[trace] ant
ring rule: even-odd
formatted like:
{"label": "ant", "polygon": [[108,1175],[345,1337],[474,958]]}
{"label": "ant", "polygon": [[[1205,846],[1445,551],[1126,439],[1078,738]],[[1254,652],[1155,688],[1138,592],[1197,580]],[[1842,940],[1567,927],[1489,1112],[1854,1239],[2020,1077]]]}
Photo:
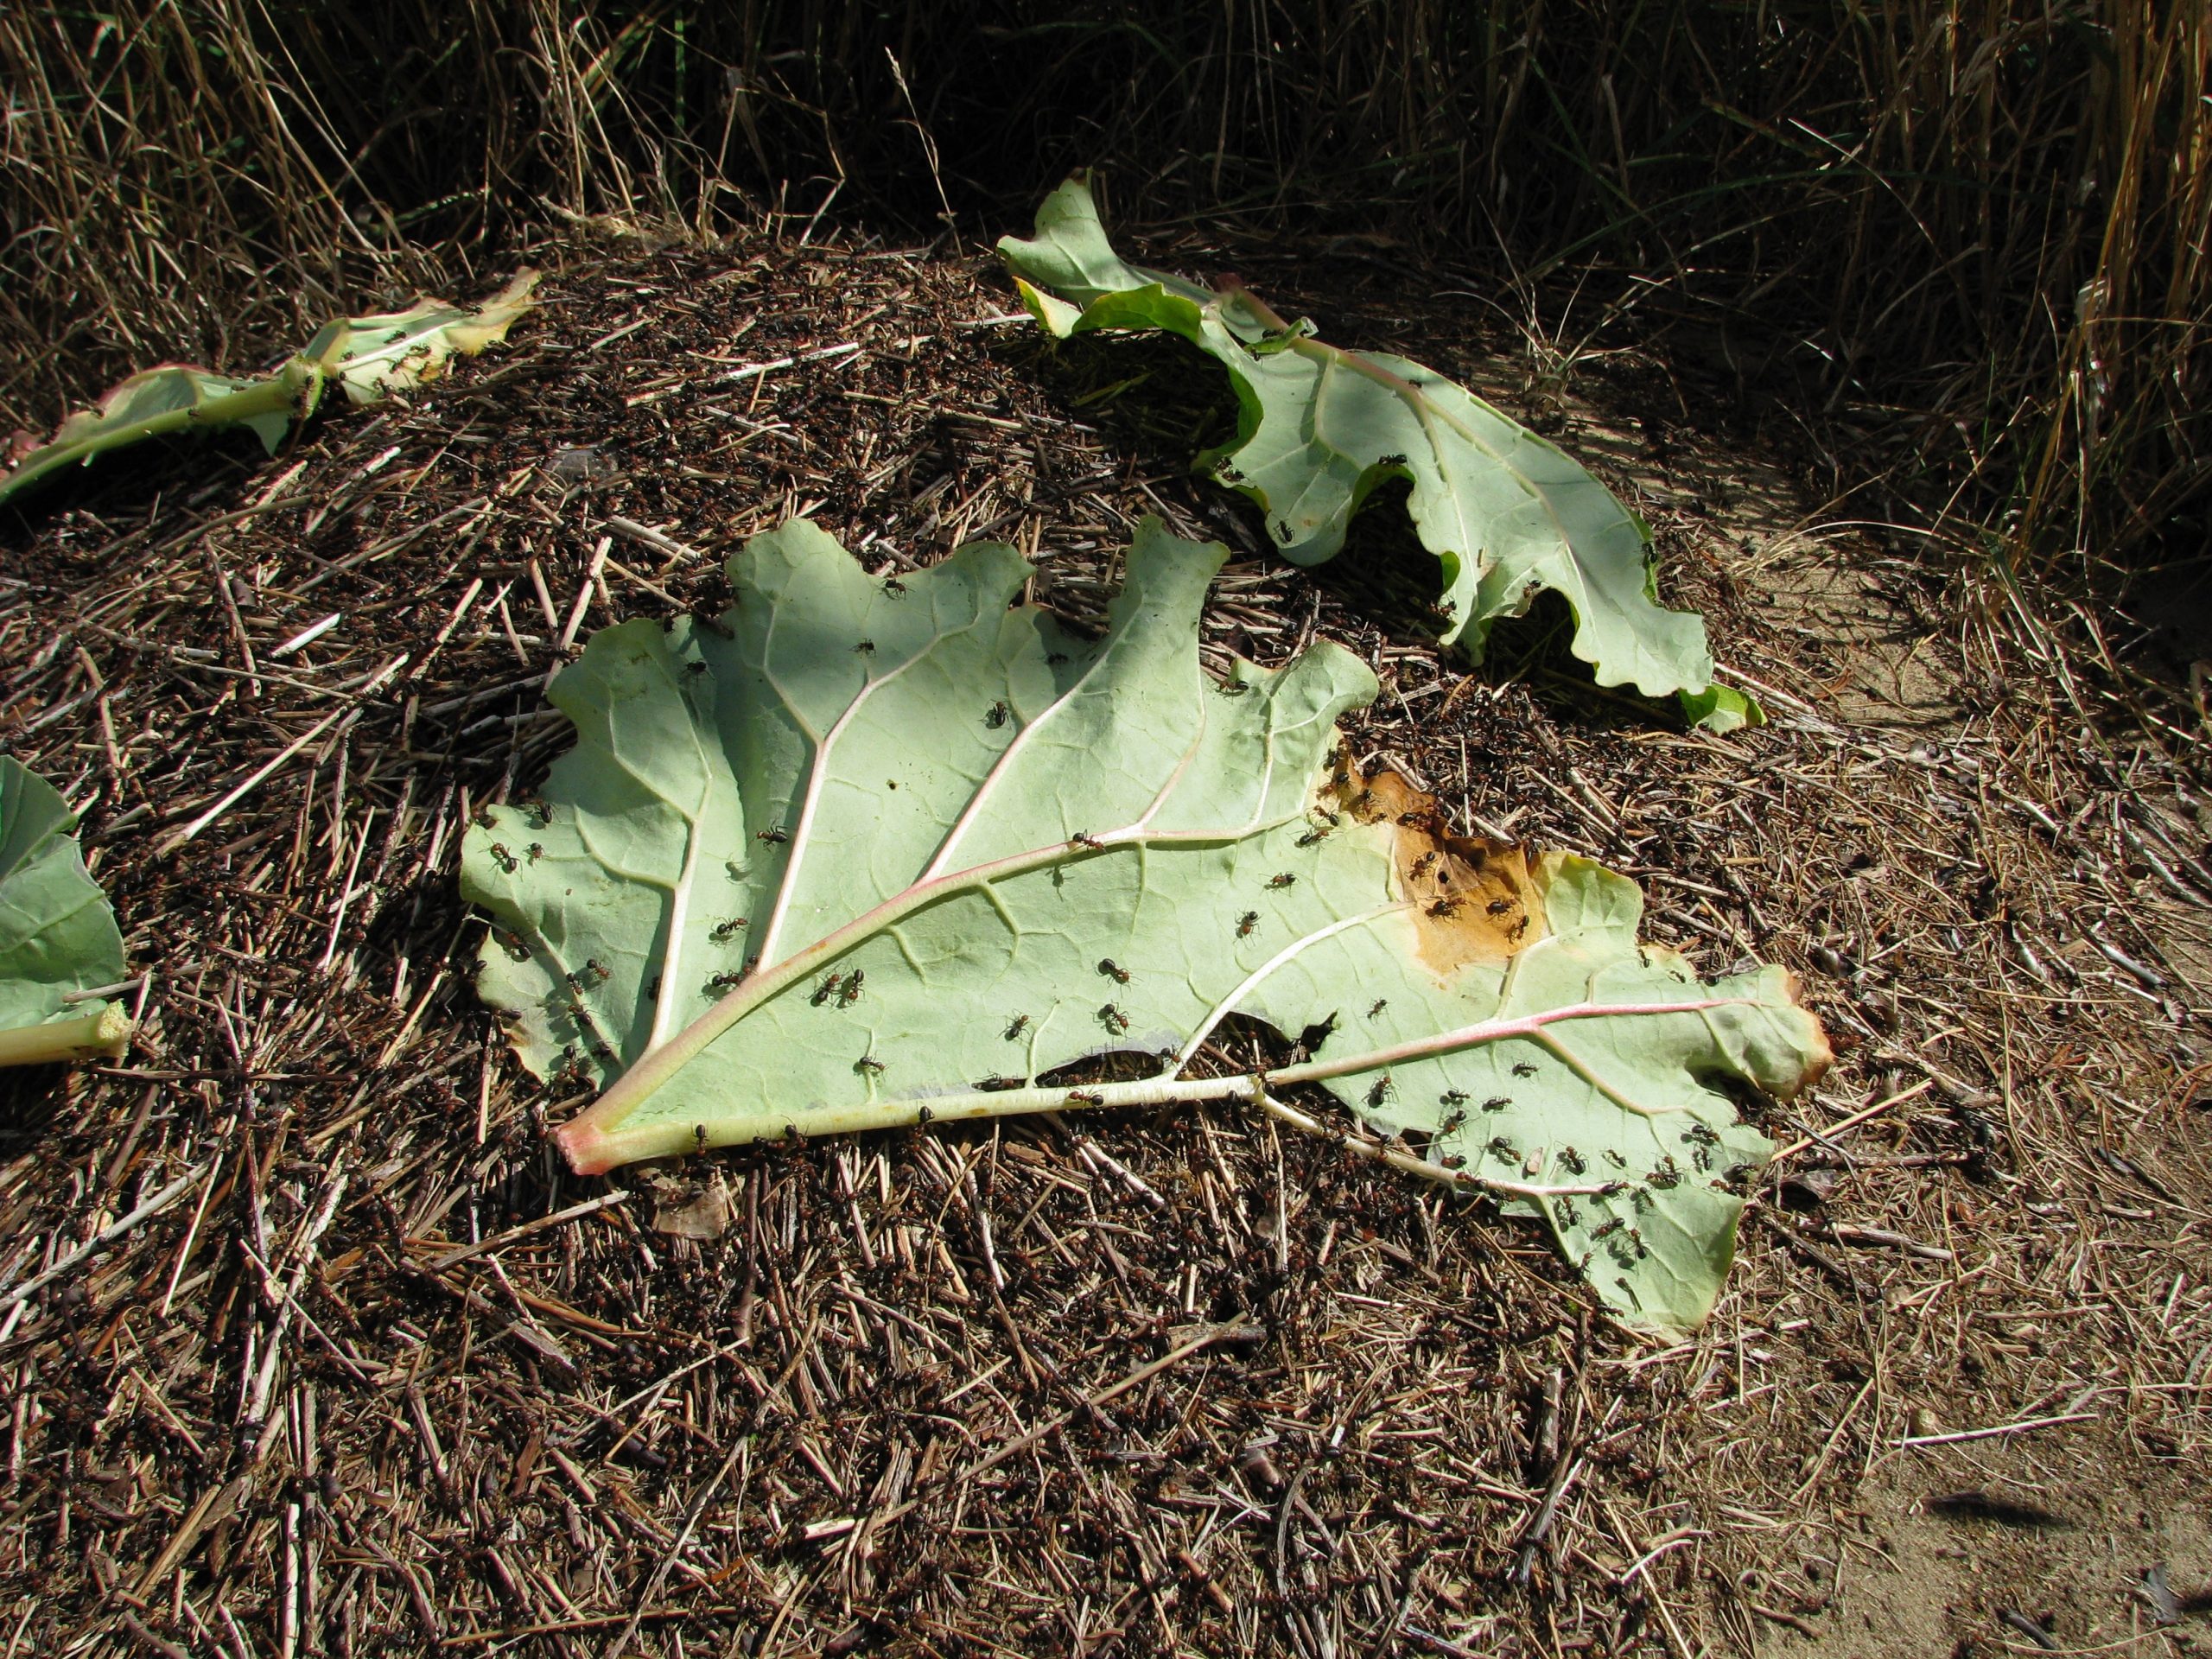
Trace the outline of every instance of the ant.
{"label": "ant", "polygon": [[876,648],[872,639],[861,639],[852,649],[856,654],[873,655]]}
{"label": "ant", "polygon": [[865,976],[864,970],[855,968],[846,978],[842,986],[837,992],[836,1006],[841,1009],[849,1007],[860,998]]}
{"label": "ant", "polygon": [[1015,1015],[1004,1031],[1004,1039],[1008,1041],[1017,1041],[1030,1023],[1030,1017],[1025,1014]]}
{"label": "ant", "polygon": [[1370,1020],[1378,1017],[1388,1007],[1387,999],[1377,999],[1370,1007],[1367,1016]]}
{"label": "ant", "polygon": [[1241,917],[1236,928],[1236,937],[1242,938],[1249,936],[1254,930],[1259,919],[1259,913],[1255,911],[1248,911]]}
{"label": "ant", "polygon": [[715,943],[726,943],[747,925],[747,918],[740,917],[725,919],[712,931],[710,937]]}
{"label": "ant", "polygon": [[491,855],[505,874],[513,874],[519,867],[518,861],[503,843],[493,842],[489,849]]}
{"label": "ant", "polygon": [[1538,1069],[1535,1065],[1525,1061],[1515,1063],[1511,1068],[1512,1074],[1519,1077],[1529,1077],[1535,1076]]}
{"label": "ant", "polygon": [[789,839],[788,832],[779,827],[773,827],[756,833],[756,839],[772,845],[785,844]]}
{"label": "ant", "polygon": [[1395,1095],[1395,1088],[1387,1072],[1376,1082],[1366,1096],[1366,1103],[1370,1109],[1378,1108],[1389,1098]]}
{"label": "ant", "polygon": [[1128,1030],[1130,1022],[1127,1016],[1114,1004],[1110,1002],[1099,1008],[1097,1016],[1111,1034],[1119,1034]]}
{"label": "ant", "polygon": [[831,996],[838,994],[842,982],[842,976],[831,973],[819,984],[810,998],[810,1005],[817,1007],[824,1005]]}
{"label": "ant", "polygon": [[1104,958],[1098,963],[1096,971],[1101,975],[1113,979],[1116,982],[1126,984],[1131,980],[1131,975],[1129,971],[1122,968],[1111,958]]}
{"label": "ant", "polygon": [[989,729],[1001,729],[1007,724],[1011,712],[1008,703],[1003,699],[993,702],[985,717],[984,722]]}
{"label": "ant", "polygon": [[1272,877],[1266,885],[1271,889],[1286,889],[1295,884],[1297,878],[1295,874],[1288,873],[1281,873]]}
{"label": "ant", "polygon": [[887,595],[894,598],[905,597],[908,590],[906,585],[895,577],[885,577],[882,582],[882,588]]}

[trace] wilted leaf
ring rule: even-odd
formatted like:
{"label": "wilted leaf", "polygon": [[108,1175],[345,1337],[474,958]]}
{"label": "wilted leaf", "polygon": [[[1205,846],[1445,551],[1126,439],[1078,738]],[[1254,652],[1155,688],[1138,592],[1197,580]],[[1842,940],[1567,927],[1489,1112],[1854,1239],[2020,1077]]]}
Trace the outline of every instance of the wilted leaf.
{"label": "wilted leaf", "polygon": [[[709,1146],[1041,1109],[1255,1097],[1317,1083],[1380,1129],[1426,1134],[1432,1159],[1464,1160],[1461,1179],[1548,1219],[1607,1300],[1633,1319],[1674,1328],[1702,1318],[1730,1255],[1738,1200],[1715,1183],[1767,1149],[1713,1084],[1734,1077],[1787,1094],[1819,1071],[1826,1046],[1779,969],[1700,986],[1672,953],[1637,944],[1637,888],[1586,861],[1442,837],[1432,804],[1387,774],[1368,781],[1339,760],[1334,720],[1377,690],[1358,658],[1324,643],[1277,671],[1242,664],[1224,686],[1200,669],[1197,619],[1224,550],[1142,527],[1105,639],[1086,642],[1018,598],[1031,568],[1009,547],[977,543],[923,573],[880,582],[813,525],[798,520],[751,542],[729,566],[737,603],[717,621],[627,622],[601,631],[549,693],[578,730],[537,806],[498,806],[464,842],[463,893],[494,913],[479,983],[533,1071],[612,1088],[558,1137],[581,1172]],[[1192,1077],[1199,1046],[1234,1013],[1291,1034],[1331,1028],[1311,1058],[1261,1077]],[[1147,1078],[1078,1086],[1046,1081],[1058,1067],[1116,1051],[1157,1058]]]}
{"label": "wilted leaf", "polygon": [[65,1001],[65,994],[113,985],[125,975],[122,943],[111,906],[90,876],[71,832],[76,822],[56,790],[10,758],[0,757],[0,1065],[43,1063],[118,1052],[131,1027],[122,1009],[99,1001]]}
{"label": "wilted leaf", "polygon": [[526,270],[481,307],[470,308],[427,299],[402,312],[339,321],[325,325],[300,356],[342,385],[353,404],[368,404],[397,391],[410,389],[434,378],[454,353],[474,353],[505,338],[507,328],[532,302],[530,297],[540,274]]}
{"label": "wilted leaf", "polygon": [[1720,731],[1760,718],[1748,697],[1715,683],[1702,618],[1660,607],[1652,582],[1649,530],[1563,451],[1433,370],[1399,357],[1347,351],[1315,340],[1310,322],[1287,322],[1231,278],[1217,291],[1120,260],[1106,238],[1087,187],[1078,177],[1059,187],[1039,210],[1035,239],[1004,238],[998,244],[1029,309],[1055,338],[1103,329],[1162,330],[1188,340],[1227,367],[1241,410],[1236,439],[1198,457],[1200,467],[1258,504],[1274,543],[1293,563],[1315,565],[1338,554],[1351,518],[1376,486],[1393,478],[1410,482],[1409,508],[1418,535],[1443,566],[1444,637],[1478,660],[1493,620],[1524,613],[1540,590],[1560,593],[1577,617],[1573,648],[1605,686],[1631,683],[1649,697],[1679,694],[1689,718]]}
{"label": "wilted leaf", "polygon": [[315,412],[327,379],[338,379],[353,403],[363,404],[431,378],[455,353],[473,353],[499,339],[527,305],[537,274],[527,271],[483,307],[473,310],[426,299],[405,312],[331,322],[308,346],[268,376],[238,379],[177,364],[144,371],[122,382],[104,397],[98,409],[69,416],[46,445],[31,448],[0,481],[0,503],[60,467],[154,436],[242,424],[251,429],[272,454],[291,424]]}
{"label": "wilted leaf", "polygon": [[69,416],[45,445],[31,448],[0,482],[0,502],[65,465],[89,462],[94,455],[146,439],[187,430],[242,425],[251,428],[272,454],[292,422],[311,414],[320,397],[322,378],[318,371],[294,358],[270,377],[238,379],[183,365],[162,365],[130,377],[105,395],[97,409]]}

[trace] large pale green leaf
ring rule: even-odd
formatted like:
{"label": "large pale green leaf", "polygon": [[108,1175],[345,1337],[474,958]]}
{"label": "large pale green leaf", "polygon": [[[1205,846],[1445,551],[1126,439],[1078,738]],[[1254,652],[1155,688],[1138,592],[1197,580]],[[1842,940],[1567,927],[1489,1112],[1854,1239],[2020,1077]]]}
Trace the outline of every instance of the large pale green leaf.
{"label": "large pale green leaf", "polygon": [[472,353],[499,340],[529,303],[537,274],[526,271],[482,308],[469,308],[428,299],[403,312],[335,321],[324,326],[307,347],[267,376],[238,379],[188,365],[168,365],[134,374],[105,394],[97,409],[70,415],[47,444],[31,450],[0,481],[0,503],[66,465],[87,463],[99,454],[158,435],[236,425],[248,426],[272,454],[291,424],[314,413],[327,381],[337,380],[354,404],[365,404],[432,378],[455,353]]}
{"label": "large pale green leaf", "polygon": [[[1200,669],[1198,616],[1224,550],[1141,529],[1103,639],[1084,641],[1019,599],[1030,567],[1007,546],[977,543],[921,574],[880,582],[813,525],[798,520],[752,541],[730,563],[736,602],[719,620],[628,621],[600,632],[550,690],[577,730],[537,805],[495,807],[465,838],[462,890],[493,913],[479,983],[533,1071],[607,1091],[558,1137],[581,1172],[709,1146],[1080,1105],[1256,1099],[1315,1083],[1379,1128],[1426,1134],[1432,1160],[1465,1160],[1457,1178],[1541,1216],[1624,1318],[1675,1329],[1703,1317],[1730,1256],[1738,1200],[1716,1183],[1767,1149],[1716,1085],[1727,1077],[1791,1093],[1825,1062],[1821,1033],[1778,969],[1701,986],[1673,954],[1637,944],[1638,890],[1594,864],[1440,836],[1433,806],[1388,774],[1367,780],[1339,760],[1335,719],[1376,693],[1368,668],[1328,643],[1272,671],[1241,663],[1226,685]],[[1262,1077],[1192,1077],[1192,1057],[1231,1014],[1292,1035],[1332,1027],[1308,1058]],[[1057,1068],[1116,1051],[1154,1057],[1147,1077],[1081,1087],[1046,1081]]]}
{"label": "large pale green leaf", "polygon": [[1433,370],[1399,357],[1346,351],[1314,339],[1310,323],[1288,323],[1231,278],[1218,291],[1121,261],[1106,238],[1087,187],[1078,177],[1059,187],[1039,210],[1034,239],[1005,238],[998,245],[1030,310],[1055,338],[1104,329],[1166,331],[1192,342],[1226,367],[1241,407],[1235,440],[1199,457],[1201,468],[1255,501],[1285,557],[1311,566],[1338,553],[1351,518],[1380,483],[1405,478],[1416,532],[1443,565],[1444,636],[1478,660],[1494,620],[1523,613],[1541,590],[1560,593],[1577,617],[1573,647],[1603,685],[1632,684],[1647,696],[1679,695],[1691,718],[1722,731],[1758,717],[1743,694],[1717,684],[1701,617],[1661,608],[1655,599],[1649,529],[1566,453]]}
{"label": "large pale green leaf", "polygon": [[129,1033],[130,1023],[120,1009],[97,1000],[65,1001],[66,995],[113,985],[124,976],[122,940],[111,907],[89,874],[72,834],[76,821],[56,790],[10,758],[0,756],[0,1065],[45,1062],[114,1051]]}

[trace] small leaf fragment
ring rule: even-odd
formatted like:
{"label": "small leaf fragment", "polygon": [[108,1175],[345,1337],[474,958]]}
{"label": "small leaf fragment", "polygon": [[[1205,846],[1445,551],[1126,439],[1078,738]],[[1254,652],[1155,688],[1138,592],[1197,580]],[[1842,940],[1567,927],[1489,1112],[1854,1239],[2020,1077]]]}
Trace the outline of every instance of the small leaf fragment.
{"label": "small leaf fragment", "polygon": [[457,353],[474,353],[499,340],[527,306],[538,274],[526,271],[482,307],[471,308],[426,299],[404,312],[335,321],[324,326],[307,347],[266,376],[238,378],[184,365],[166,365],[137,373],[109,391],[96,409],[71,415],[47,443],[32,448],[0,480],[0,503],[67,464],[87,464],[98,455],[146,439],[182,431],[245,425],[272,454],[291,425],[315,413],[327,380],[337,379],[354,404],[364,404],[428,381]]}
{"label": "small leaf fragment", "polygon": [[[462,891],[493,917],[478,985],[533,1072],[607,1090],[556,1137],[581,1173],[721,1145],[1084,1105],[1165,1105],[1319,1085],[1382,1133],[1418,1133],[1459,1182],[1543,1219],[1623,1318],[1670,1330],[1701,1319],[1729,1260],[1740,1200],[1722,1183],[1769,1151],[1714,1084],[1730,1077],[1783,1095],[1805,1086],[1827,1061],[1820,1029],[1777,968],[1701,985],[1674,954],[1637,943],[1641,893],[1587,861],[1450,836],[1434,803],[1388,773],[1363,779],[1340,760],[1335,721],[1376,695],[1367,665],[1326,642],[1275,670],[1236,664],[1244,696],[1221,697],[1198,662],[1198,612],[1224,549],[1179,540],[1150,519],[1138,531],[1105,637],[1086,641],[1018,598],[1030,566],[1003,544],[972,543],[888,594],[828,536],[801,520],[754,538],[729,563],[735,603],[716,623],[627,621],[601,631],[549,690],[577,730],[534,809],[497,806],[464,839]],[[1258,1077],[1192,1077],[1192,1057],[1231,1014],[1307,1039],[1308,1058]],[[1113,1052],[1154,1057],[1149,1077],[1067,1089],[1039,1082],[1058,1066]],[[731,978],[728,916],[744,915],[746,966]]]}
{"label": "small leaf fragment", "polygon": [[70,995],[116,984],[125,974],[122,940],[111,906],[88,872],[73,831],[76,820],[56,790],[11,758],[0,756],[0,1065],[52,1063],[119,1053],[132,1027],[121,1008],[97,999],[71,998]]}

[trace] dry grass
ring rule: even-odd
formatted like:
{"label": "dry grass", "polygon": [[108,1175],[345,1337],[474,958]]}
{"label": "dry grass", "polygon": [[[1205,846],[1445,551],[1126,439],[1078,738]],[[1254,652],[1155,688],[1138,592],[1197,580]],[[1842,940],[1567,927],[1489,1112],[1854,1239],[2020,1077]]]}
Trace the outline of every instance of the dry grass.
{"label": "dry grass", "polygon": [[[10,1421],[0,1559],[12,1652],[1084,1653],[1764,1653],[1808,1630],[1859,1656],[2019,1639],[1999,1610],[2053,1612],[2066,1646],[2160,1645],[2126,1579],[2161,1557],[2184,1593],[2212,1573],[2198,1543],[2212,1317],[2204,1083],[2207,790],[2194,710],[2108,659],[2087,615],[2027,626],[1990,569],[1821,530],[1784,480],[1665,416],[1663,366],[1609,357],[1544,410],[1659,528],[1669,599],[1707,610],[1723,662],[1763,688],[1776,725],[1719,744],[1591,691],[1540,618],[1469,676],[1424,641],[1432,571],[1380,513],[1319,581],[1267,559],[1255,526],[1185,471],[1219,391],[1179,356],[1102,342],[1061,354],[982,320],[1005,302],[968,262],[761,233],[570,269],[515,340],[413,404],[334,416],[272,462],[197,448],[95,470],[47,503],[0,585],[0,734],[76,802],[148,981],[141,1040],[124,1065],[8,1085],[0,1219],[16,1283],[187,1180],[169,1202],[0,1316]],[[454,896],[458,831],[478,804],[526,791],[568,739],[538,695],[561,624],[721,603],[718,556],[789,512],[807,511],[887,572],[988,531],[1033,553],[1041,599],[1096,618],[1128,527],[1149,510],[1242,548],[1207,614],[1208,649],[1275,661],[1322,632],[1363,652],[1389,688],[1352,737],[1418,771],[1471,826],[1595,853],[1645,881],[1652,931],[1719,968],[1753,954],[1806,973],[1843,1057],[1823,1090],[1768,1127],[1793,1149],[1760,1195],[1725,1307],[1694,1342],[1654,1350],[1609,1327],[1533,1235],[1235,1113],[1040,1121],[759,1150],[576,1183],[541,1138],[556,1103],[512,1068],[466,983],[477,931]],[[1248,250],[1189,250],[1307,301],[1330,327],[1468,372],[1464,315],[1354,261],[1271,266]],[[1947,1588],[1929,1629],[1867,1629],[1888,1571]],[[2061,1516],[2060,1535],[1923,1501],[1967,1487]],[[719,1239],[670,1237],[659,1213],[722,1192],[735,1224]],[[2068,1421],[1923,1449],[1908,1433]],[[272,648],[334,611],[341,625],[281,659]],[[735,371],[843,345],[858,349],[733,381]]]}

